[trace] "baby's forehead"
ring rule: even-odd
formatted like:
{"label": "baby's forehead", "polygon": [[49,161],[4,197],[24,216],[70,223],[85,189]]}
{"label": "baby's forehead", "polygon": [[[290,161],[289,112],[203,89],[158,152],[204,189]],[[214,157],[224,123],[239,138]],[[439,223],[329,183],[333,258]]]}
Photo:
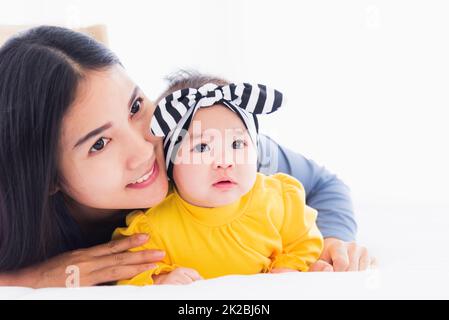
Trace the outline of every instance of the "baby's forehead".
{"label": "baby's forehead", "polygon": [[247,129],[244,123],[239,114],[233,111],[228,107],[222,104],[218,104],[210,107],[206,107],[198,109],[194,116],[192,120],[192,124],[196,122],[200,122],[203,128],[228,128],[245,130]]}
{"label": "baby's forehead", "polygon": [[237,136],[249,136],[248,130],[244,127],[235,128],[233,127],[219,127],[221,128],[213,127],[203,127],[198,124],[190,126],[188,131],[191,139],[204,138],[211,138],[209,137],[218,138],[224,138],[229,137],[234,138]]}
{"label": "baby's forehead", "polygon": [[232,135],[241,135],[248,134],[248,131],[244,123],[240,118],[238,114],[234,112],[224,105],[213,105],[215,106],[199,109],[195,114],[188,130],[192,137],[221,134]]}

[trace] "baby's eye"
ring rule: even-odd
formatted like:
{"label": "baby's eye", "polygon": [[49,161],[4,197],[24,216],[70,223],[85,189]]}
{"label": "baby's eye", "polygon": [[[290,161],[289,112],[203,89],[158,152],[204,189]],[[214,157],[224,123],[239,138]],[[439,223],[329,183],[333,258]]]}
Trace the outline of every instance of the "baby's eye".
{"label": "baby's eye", "polygon": [[132,114],[132,116],[139,112],[142,105],[143,99],[141,98],[139,98],[135,100],[130,109],[130,111]]}
{"label": "baby's eye", "polygon": [[[95,143],[89,151],[91,153],[96,153],[100,151],[108,144],[111,139],[102,137],[103,138],[101,138],[95,142]],[[107,141],[106,143],[104,142],[105,140]]]}
{"label": "baby's eye", "polygon": [[209,149],[211,148],[207,145],[208,144],[202,143],[197,145],[192,149],[196,152],[202,153],[203,152],[211,150]]}
{"label": "baby's eye", "polygon": [[232,145],[233,149],[242,149],[244,148],[246,144],[244,140],[238,139],[239,140],[235,140]]}

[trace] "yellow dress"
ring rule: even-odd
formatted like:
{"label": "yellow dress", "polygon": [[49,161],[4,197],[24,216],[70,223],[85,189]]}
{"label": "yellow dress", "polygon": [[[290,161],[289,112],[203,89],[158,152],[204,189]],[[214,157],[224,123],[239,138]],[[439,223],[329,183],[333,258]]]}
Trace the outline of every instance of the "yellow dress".
{"label": "yellow dress", "polygon": [[178,267],[194,268],[205,279],[232,274],[255,274],[269,271],[274,268],[289,268],[301,271],[307,271],[309,266],[319,258],[323,245],[323,237],[315,224],[317,212],[305,204],[305,193],[302,184],[290,176],[283,174],[268,176],[257,174],[256,182],[252,189],[233,204],[215,208],[205,208],[192,205],[183,200],[175,190],[162,203],[146,211],[135,211],[128,215],[126,221],[127,227],[115,229],[113,239],[138,233],[148,233],[151,237],[146,244],[130,251],[137,251],[147,249],[158,249],[166,251],[165,259],[155,269],[146,271],[129,280],[122,281],[118,284],[145,285],[153,284],[152,275],[168,272]]}

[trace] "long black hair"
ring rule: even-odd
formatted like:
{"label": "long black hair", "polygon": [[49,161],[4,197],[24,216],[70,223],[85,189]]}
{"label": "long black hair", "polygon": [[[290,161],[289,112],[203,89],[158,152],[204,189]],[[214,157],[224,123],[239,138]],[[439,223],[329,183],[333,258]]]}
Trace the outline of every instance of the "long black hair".
{"label": "long black hair", "polygon": [[61,178],[58,169],[58,147],[63,117],[74,100],[78,85],[88,70],[100,70],[120,63],[117,57],[103,45],[86,35],[63,28],[50,26],[41,26],[24,32],[8,40],[0,49],[0,272],[14,270],[31,265],[68,250],[75,249],[80,246],[79,228],[70,215],[62,191],[52,193]]}

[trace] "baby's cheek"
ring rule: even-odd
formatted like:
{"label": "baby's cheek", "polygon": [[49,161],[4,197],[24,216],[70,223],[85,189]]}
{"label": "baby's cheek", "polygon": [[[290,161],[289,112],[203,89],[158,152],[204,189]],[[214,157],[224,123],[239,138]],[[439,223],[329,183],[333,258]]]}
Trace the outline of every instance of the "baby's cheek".
{"label": "baby's cheek", "polygon": [[202,189],[207,182],[205,176],[204,169],[202,165],[188,164],[180,164],[174,166],[173,174],[175,182],[178,188],[181,192],[188,193],[192,195],[196,195],[201,192]]}
{"label": "baby's cheek", "polygon": [[249,191],[253,187],[256,180],[257,172],[257,166],[252,164],[247,164],[240,167],[240,175],[241,179],[240,183],[243,194],[244,194]]}

